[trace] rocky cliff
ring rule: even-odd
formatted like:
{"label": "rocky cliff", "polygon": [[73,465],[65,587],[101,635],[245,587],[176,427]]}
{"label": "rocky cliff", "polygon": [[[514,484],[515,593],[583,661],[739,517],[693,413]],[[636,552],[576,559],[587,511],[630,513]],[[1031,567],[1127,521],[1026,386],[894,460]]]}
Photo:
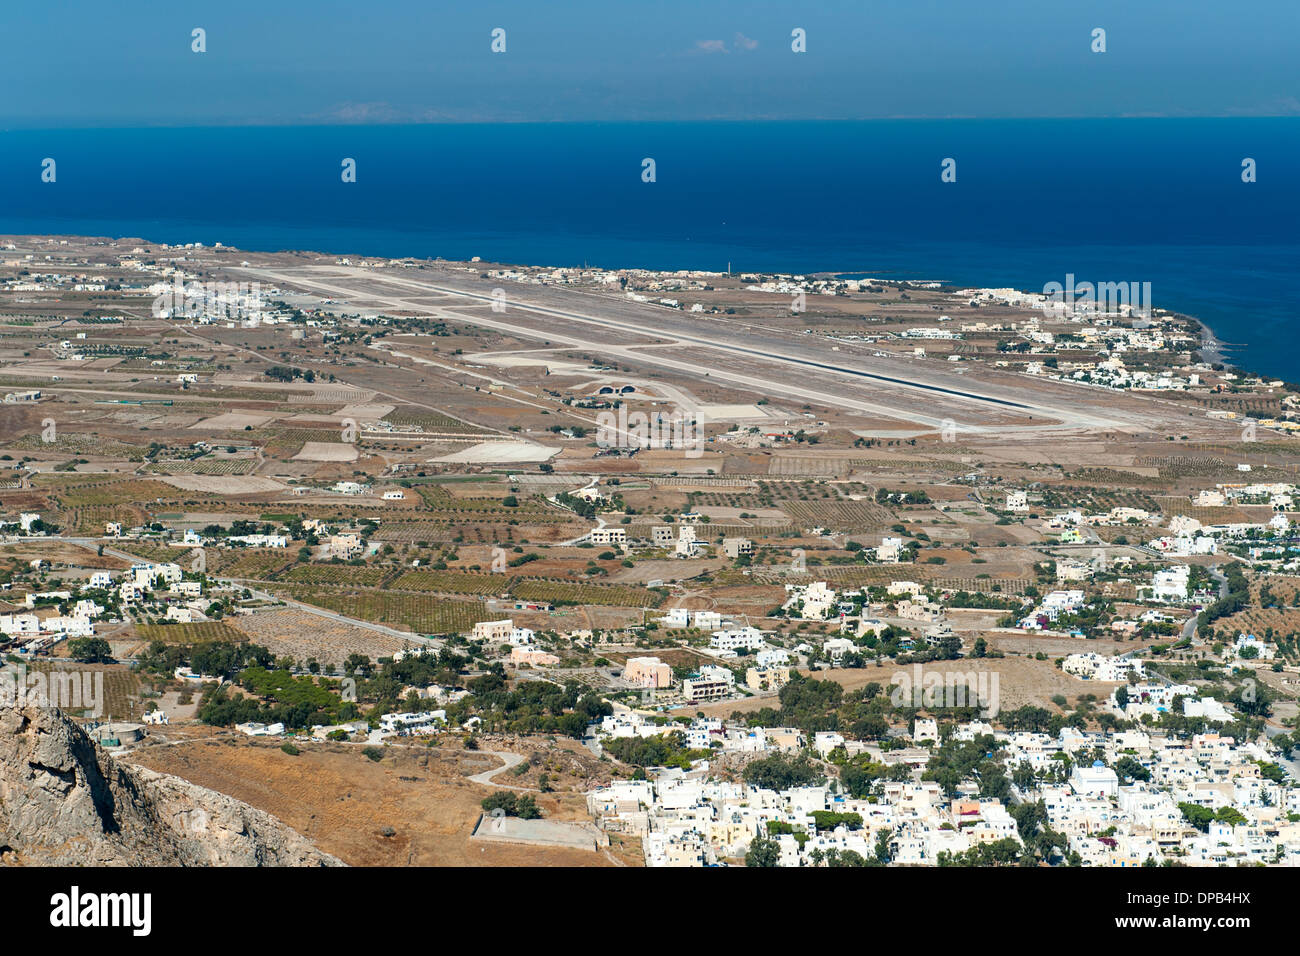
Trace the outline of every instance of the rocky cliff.
{"label": "rocky cliff", "polygon": [[151,865],[330,866],[343,864],[270,815],[234,799],[169,775],[117,763],[59,711],[30,705],[17,707],[0,704],[0,865]]}

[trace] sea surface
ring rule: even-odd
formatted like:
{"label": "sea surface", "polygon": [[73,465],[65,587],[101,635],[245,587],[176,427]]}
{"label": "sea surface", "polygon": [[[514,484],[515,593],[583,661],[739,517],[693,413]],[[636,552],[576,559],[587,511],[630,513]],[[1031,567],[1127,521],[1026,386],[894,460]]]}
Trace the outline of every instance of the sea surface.
{"label": "sea surface", "polygon": [[[1202,318],[1229,347],[1224,356],[1245,369],[1300,382],[1300,325],[1296,321],[1296,280],[1300,256],[1300,118],[1136,119],[1103,120],[977,120],[814,123],[546,124],[40,130],[0,131],[0,233],[85,234],[176,242],[224,243],[254,250],[307,249],[330,253],[434,257],[548,265],[846,273],[1040,290],[1051,281],[1151,282],[1153,304]],[[41,163],[48,156],[56,161],[56,182],[41,182]],[[342,159],[356,160],[357,182],[342,182]],[[943,159],[956,160],[956,183],[941,182]],[[1257,182],[1242,182],[1242,161],[1256,161]],[[655,160],[655,182],[642,182],[644,158]]]}

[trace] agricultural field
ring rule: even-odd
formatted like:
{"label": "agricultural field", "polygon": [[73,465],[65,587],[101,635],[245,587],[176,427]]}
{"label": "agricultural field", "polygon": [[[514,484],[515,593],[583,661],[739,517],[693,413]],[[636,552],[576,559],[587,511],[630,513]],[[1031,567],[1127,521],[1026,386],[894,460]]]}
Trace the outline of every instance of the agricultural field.
{"label": "agricultural field", "polygon": [[231,618],[229,626],[240,634],[240,638],[265,647],[278,657],[289,657],[299,661],[315,659],[323,665],[333,664],[338,668],[352,653],[359,653],[376,660],[408,647],[408,642],[388,634],[344,622],[336,621],[296,608],[273,608]]}
{"label": "agricultural field", "polygon": [[153,541],[123,539],[125,540],[108,539],[105,543],[106,548],[110,548],[139,558],[145,561],[160,563],[177,562],[191,552],[187,549],[174,547],[164,543]]}
{"label": "agricultural field", "polygon": [[268,580],[295,561],[295,555],[287,549],[267,549],[237,548],[225,549],[207,548],[205,552],[208,570],[212,573],[219,573],[222,577],[240,580]]}
{"label": "agricultural field", "polygon": [[171,501],[178,497],[177,489],[163,482],[145,479],[111,480],[101,481],[57,489],[50,492],[63,508],[111,505],[123,502],[137,502],[145,504],[159,500]]}
{"label": "agricultural field", "polygon": [[479,434],[485,431],[483,427],[445,415],[407,411],[394,411],[384,416],[382,420],[396,427],[417,427],[428,433],[434,434],[443,433],[466,433]]}
{"label": "agricultural field", "polygon": [[512,595],[518,599],[550,602],[556,604],[599,605],[634,608],[646,607],[657,608],[664,602],[664,596],[659,592],[649,589],[626,586],[563,582],[540,579],[523,579],[511,588]]}
{"label": "agricultural field", "polygon": [[45,660],[27,663],[29,670],[45,673],[52,682],[60,674],[79,680],[83,691],[82,702],[87,701],[86,692],[93,696],[101,680],[103,693],[100,718],[128,720],[139,718],[142,686],[140,680],[134,671],[119,665],[107,664],[70,664],[66,662]]}
{"label": "agricultural field", "polygon": [[781,501],[780,506],[799,527],[822,527],[832,531],[866,533],[886,530],[899,520],[891,510],[872,501],[853,501],[834,499],[824,499],[809,501]]}
{"label": "agricultural field", "polygon": [[403,574],[389,585],[393,590],[433,592],[486,596],[506,593],[516,578],[505,574],[485,573],[472,573],[451,571],[413,570]]}
{"label": "agricultural field", "polygon": [[106,457],[137,461],[143,460],[146,446],[129,444],[90,434],[59,431],[53,441],[46,442],[40,433],[27,434],[5,446],[10,451],[39,451],[74,457]]}
{"label": "agricultural field", "polygon": [[145,510],[129,504],[116,504],[74,508],[62,513],[61,517],[66,526],[80,535],[95,537],[104,535],[106,522],[118,523],[127,528],[138,526],[147,522],[149,515]]}
{"label": "agricultural field", "polygon": [[246,640],[245,634],[225,621],[208,621],[185,624],[181,623],[138,623],[135,627],[136,635],[143,641],[160,641],[170,644],[194,644],[211,641],[240,642]]}
{"label": "agricultural field", "polygon": [[276,583],[268,586],[268,590],[291,599],[355,618],[419,634],[442,634],[470,630],[475,622],[492,618],[482,603],[445,599],[423,594],[363,588],[333,590],[315,586]]}
{"label": "agricultural field", "polygon": [[174,475],[246,475],[252,473],[257,463],[252,459],[240,458],[214,459],[203,458],[154,461],[145,470],[151,473]]}
{"label": "agricultural field", "polygon": [[296,564],[285,571],[275,574],[275,580],[298,584],[338,586],[378,587],[384,584],[387,578],[397,572],[391,568],[357,566],[345,564],[336,565],[304,564]]}

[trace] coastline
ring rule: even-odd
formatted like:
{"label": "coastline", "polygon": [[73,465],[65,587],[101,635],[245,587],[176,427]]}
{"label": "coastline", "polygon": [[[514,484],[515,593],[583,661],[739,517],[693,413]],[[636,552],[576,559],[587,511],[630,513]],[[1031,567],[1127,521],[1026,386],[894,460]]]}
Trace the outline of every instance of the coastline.
{"label": "coastline", "polygon": [[[748,270],[770,275],[795,275],[870,278],[891,282],[924,285],[933,284],[954,290],[969,285],[926,275],[919,271],[914,275],[899,275],[896,268],[842,270],[838,269],[817,270],[809,269],[788,272],[764,269]],[[1252,374],[1250,369],[1244,368],[1228,354],[1235,346],[1219,337],[1205,320],[1193,315],[1170,310],[1169,314],[1174,319],[1196,325],[1200,345],[1192,354],[1192,360]],[[473,261],[414,254],[396,255],[359,251],[346,252],[307,248],[282,249],[260,248],[222,243],[214,244],[205,243],[206,249],[271,255],[286,253],[324,258],[352,257],[397,261],[403,259],[427,259],[431,261],[454,262],[468,265]],[[86,239],[116,244],[134,242],[148,246],[177,248],[186,245],[181,242],[168,242],[131,235],[89,235],[74,233],[25,234],[14,233],[0,236],[5,239]],[[547,264],[500,261],[483,256],[482,263],[509,268],[577,270],[591,267],[587,264]],[[608,267],[615,271],[639,271],[670,274],[681,270],[708,274],[718,271],[704,268],[686,269],[664,269],[630,265]],[[1034,290],[1017,289],[1027,295]],[[995,288],[990,284],[980,288]]]}
{"label": "coastline", "polygon": [[1220,364],[1227,368],[1242,371],[1226,354],[1226,349],[1230,346],[1214,333],[1211,327],[1203,320],[1195,316],[1178,313],[1173,313],[1179,318],[1193,323],[1198,327],[1202,346],[1196,351],[1200,361],[1213,365]]}

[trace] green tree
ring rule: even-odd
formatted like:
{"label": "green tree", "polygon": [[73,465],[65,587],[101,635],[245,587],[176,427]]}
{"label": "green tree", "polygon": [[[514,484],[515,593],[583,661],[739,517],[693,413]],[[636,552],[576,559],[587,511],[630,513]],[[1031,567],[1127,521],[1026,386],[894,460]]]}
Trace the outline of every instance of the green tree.
{"label": "green tree", "polygon": [[761,836],[753,838],[745,855],[745,867],[779,867],[780,852],[778,843],[774,840]]}
{"label": "green tree", "polygon": [[111,648],[108,642],[104,638],[84,637],[71,639],[68,643],[68,651],[71,658],[77,662],[86,663],[106,663],[112,661]]}

